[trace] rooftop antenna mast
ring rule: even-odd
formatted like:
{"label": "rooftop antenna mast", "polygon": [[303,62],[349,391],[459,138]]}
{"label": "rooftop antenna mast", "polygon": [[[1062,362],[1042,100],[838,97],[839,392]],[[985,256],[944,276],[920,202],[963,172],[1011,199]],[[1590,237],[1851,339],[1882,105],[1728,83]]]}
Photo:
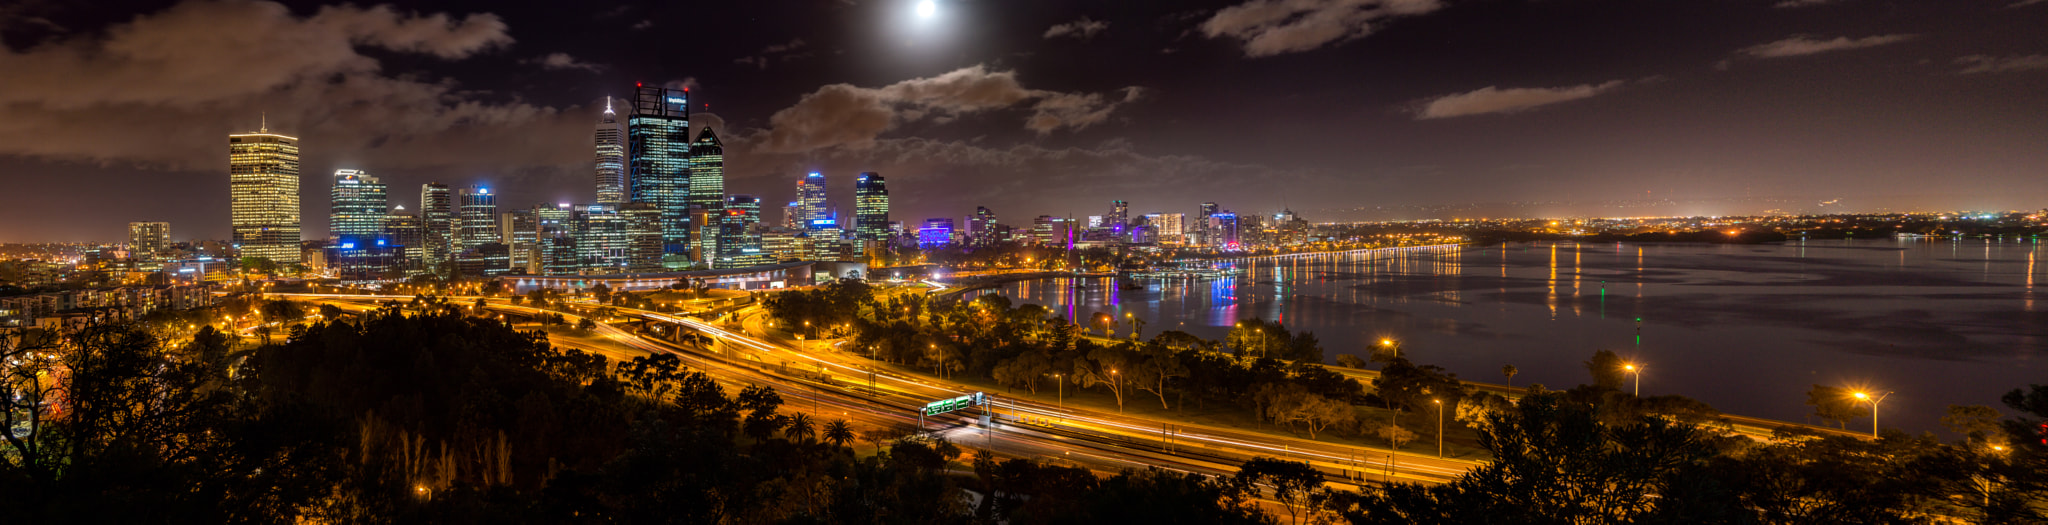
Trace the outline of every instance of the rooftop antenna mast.
{"label": "rooftop antenna mast", "polygon": [[265,112],[260,112],[260,116],[259,133],[267,133],[267,111],[263,111]]}

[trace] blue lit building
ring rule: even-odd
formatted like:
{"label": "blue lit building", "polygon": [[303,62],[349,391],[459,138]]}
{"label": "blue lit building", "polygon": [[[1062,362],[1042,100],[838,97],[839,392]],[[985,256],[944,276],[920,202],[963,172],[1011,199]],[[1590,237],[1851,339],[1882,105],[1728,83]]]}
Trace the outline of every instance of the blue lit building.
{"label": "blue lit building", "polygon": [[926,220],[923,226],[919,231],[918,236],[920,248],[928,249],[943,246],[951,243],[954,229],[954,224],[952,218],[932,218]]}

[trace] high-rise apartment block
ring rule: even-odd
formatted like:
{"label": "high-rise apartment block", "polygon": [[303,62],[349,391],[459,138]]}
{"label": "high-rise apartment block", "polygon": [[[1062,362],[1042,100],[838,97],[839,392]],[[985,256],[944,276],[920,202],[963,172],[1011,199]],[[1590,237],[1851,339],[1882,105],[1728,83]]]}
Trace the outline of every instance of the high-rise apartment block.
{"label": "high-rise apartment block", "polygon": [[631,202],[646,204],[659,212],[663,256],[660,264],[672,268],[686,266],[690,234],[689,215],[691,152],[688,91],[636,85],[632,111],[626,123],[630,197]]}
{"label": "high-rise apartment block", "polygon": [[606,97],[605,109],[594,130],[596,199],[599,204],[620,204],[627,200],[627,180],[625,130],[623,124],[619,122],[610,97]]}
{"label": "high-rise apartment block", "polygon": [[968,227],[964,232],[972,244],[979,246],[984,246],[995,244],[998,240],[996,236],[996,221],[995,214],[989,208],[977,206],[975,213],[967,218]]}
{"label": "high-rise apartment block", "polygon": [[301,213],[299,195],[300,144],[296,137],[270,133],[265,125],[256,132],[229,135],[229,168],[231,197],[230,202],[233,243],[243,256],[265,258],[280,264],[301,262]]}
{"label": "high-rise apartment block", "polygon": [[130,258],[145,260],[152,259],[170,247],[168,222],[130,222],[128,234]]}

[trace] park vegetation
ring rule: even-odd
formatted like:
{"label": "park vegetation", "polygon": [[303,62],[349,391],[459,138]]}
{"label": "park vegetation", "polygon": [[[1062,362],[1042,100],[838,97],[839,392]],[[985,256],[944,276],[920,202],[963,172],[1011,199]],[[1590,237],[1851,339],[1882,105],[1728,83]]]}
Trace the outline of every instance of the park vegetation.
{"label": "park vegetation", "polygon": [[[1321,358],[1313,337],[1249,319],[1251,337],[1212,342],[1180,334],[1139,341],[1088,338],[1072,323],[1037,323],[1044,334],[1025,330],[1032,309],[982,299],[961,305],[909,305],[930,311],[908,322],[926,339],[891,340],[859,318],[813,318],[812,331],[839,331],[875,347],[879,357],[967,373],[1043,357],[1092,374],[1108,365],[1148,381],[1125,383],[1133,402],[1253,403],[1263,416],[1309,434],[1342,426],[1270,407],[1315,405],[1411,412],[1452,395],[1492,461],[1445,485],[1367,484],[1363,491],[1323,484],[1327,473],[1305,463],[1256,457],[1224,477],[1151,469],[1107,473],[1038,460],[992,457],[900,428],[866,426],[791,409],[774,389],[720,381],[667,354],[620,361],[551,346],[544,335],[466,311],[470,305],[423,298],[356,315],[246,297],[234,312],[305,318],[268,342],[211,328],[169,333],[140,323],[85,326],[71,331],[15,330],[0,339],[0,521],[27,523],[1631,523],[2041,523],[2048,498],[2047,385],[2015,391],[2003,399],[2016,418],[1985,407],[1960,407],[1944,420],[1966,436],[1953,443],[1891,431],[1874,440],[1788,431],[1767,442],[1729,435],[1710,409],[1679,399],[1628,396],[1600,354],[1587,362],[1594,383],[1558,392],[1532,385],[1512,398],[1467,390],[1439,368],[1409,363],[1394,350],[1368,356],[1386,381],[1363,386],[1310,362]],[[868,309],[907,307],[829,286],[810,298]],[[964,349],[952,367],[933,348],[1007,343],[1015,352],[992,359]]]}

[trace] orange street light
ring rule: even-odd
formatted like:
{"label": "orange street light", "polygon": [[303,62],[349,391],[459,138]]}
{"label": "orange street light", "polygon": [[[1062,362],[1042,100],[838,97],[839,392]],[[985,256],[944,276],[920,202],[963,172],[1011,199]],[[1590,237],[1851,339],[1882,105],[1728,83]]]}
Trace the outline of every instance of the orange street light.
{"label": "orange street light", "polygon": [[1872,407],[1872,413],[1873,423],[1871,436],[1875,439],[1878,435],[1878,410],[1879,404],[1893,392],[1888,391],[1883,394],[1875,396],[1862,391],[1852,393],[1853,397],[1859,400],[1869,402]]}

